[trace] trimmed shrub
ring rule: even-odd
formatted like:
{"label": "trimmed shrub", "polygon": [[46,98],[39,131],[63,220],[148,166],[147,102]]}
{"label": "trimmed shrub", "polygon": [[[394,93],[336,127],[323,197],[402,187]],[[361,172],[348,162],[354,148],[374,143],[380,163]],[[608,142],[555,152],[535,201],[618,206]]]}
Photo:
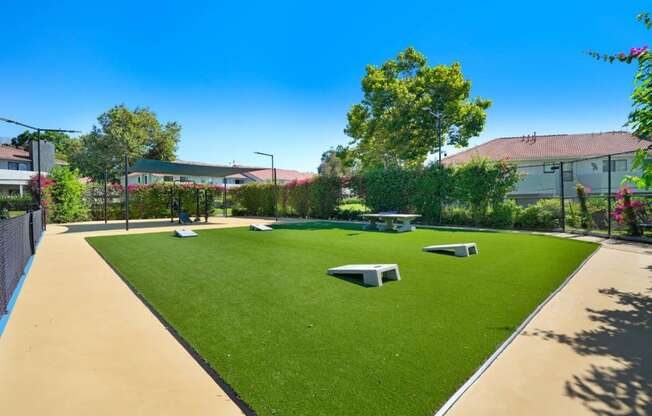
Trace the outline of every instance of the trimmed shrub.
{"label": "trimmed shrub", "polygon": [[66,166],[57,166],[50,171],[49,178],[54,182],[48,188],[50,200],[47,212],[48,214],[48,221],[55,223],[61,223],[79,221],[84,221],[89,219],[89,209],[83,198],[84,186],[80,181],[79,171],[72,170]]}
{"label": "trimmed shrub", "polygon": [[518,219],[522,215],[524,208],[512,200],[506,200],[506,201],[496,204],[492,207],[486,219],[486,225],[491,227],[500,228],[512,228]]}
{"label": "trimmed shrub", "polygon": [[229,192],[235,205],[237,212],[241,212],[246,215],[259,216],[273,216],[274,212],[275,200],[274,185],[265,183],[251,183],[239,187],[230,189]]}
{"label": "trimmed shrub", "polygon": [[331,176],[321,175],[313,178],[307,183],[310,191],[310,216],[317,218],[330,218],[334,216],[342,194],[342,179],[336,176]]}
{"label": "trimmed shrub", "polygon": [[410,195],[414,193],[413,185],[414,171],[410,170],[395,167],[384,170],[375,170],[364,173],[350,182],[356,194],[364,198],[366,205],[374,212],[386,211],[411,212],[410,201]]}
{"label": "trimmed shrub", "polygon": [[343,203],[337,207],[335,215],[337,219],[346,220],[360,220],[362,219],[361,215],[370,212],[369,208],[362,204],[358,203]]}
{"label": "trimmed shrub", "polygon": [[518,228],[529,229],[555,229],[560,227],[561,209],[559,200],[555,198],[549,199],[541,199],[536,203],[525,208],[515,222],[515,226]]}

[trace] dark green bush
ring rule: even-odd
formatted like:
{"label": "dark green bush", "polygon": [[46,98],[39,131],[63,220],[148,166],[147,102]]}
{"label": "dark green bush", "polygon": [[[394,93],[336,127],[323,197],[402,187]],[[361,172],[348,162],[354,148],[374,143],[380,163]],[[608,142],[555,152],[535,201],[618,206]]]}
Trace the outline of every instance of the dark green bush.
{"label": "dark green bush", "polygon": [[555,198],[549,199],[541,199],[536,203],[525,208],[521,214],[515,222],[515,227],[526,229],[555,229],[560,227],[561,209],[559,200]]}
{"label": "dark green bush", "polygon": [[505,201],[494,205],[490,210],[487,216],[485,223],[488,226],[496,228],[512,228],[523,212],[523,208],[513,200],[507,200]]}

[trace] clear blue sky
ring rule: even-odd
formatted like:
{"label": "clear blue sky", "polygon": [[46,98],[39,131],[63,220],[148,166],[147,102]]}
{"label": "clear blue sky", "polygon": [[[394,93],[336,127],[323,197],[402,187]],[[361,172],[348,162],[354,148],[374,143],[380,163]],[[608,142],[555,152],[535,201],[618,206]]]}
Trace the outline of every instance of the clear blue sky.
{"label": "clear blue sky", "polygon": [[[263,164],[268,162],[252,154],[256,150],[277,153],[279,167],[315,171],[322,151],[348,141],[343,131],[349,106],[361,99],[360,82],[366,63],[379,64],[410,45],[425,53],[431,64],[461,62],[465,75],[473,81],[473,94],[494,100],[483,135],[472,141],[473,145],[496,136],[619,130],[627,116],[634,67],[596,63],[582,53],[589,48],[613,52],[644,44],[649,35],[634,17],[646,4],[636,1],[452,2],[440,6],[431,1],[387,2],[233,2],[73,2],[3,0],[0,18],[0,115],[39,125],[89,130],[99,114],[115,104],[150,107],[163,120],[177,120],[183,127],[179,159],[221,163]],[[0,137],[12,136],[20,130],[0,124]]]}

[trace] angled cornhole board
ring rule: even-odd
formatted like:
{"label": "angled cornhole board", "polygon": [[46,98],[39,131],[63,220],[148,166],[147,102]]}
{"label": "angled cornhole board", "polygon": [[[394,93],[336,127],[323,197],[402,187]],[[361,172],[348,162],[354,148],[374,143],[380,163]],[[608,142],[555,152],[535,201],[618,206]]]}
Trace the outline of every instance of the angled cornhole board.
{"label": "angled cornhole board", "polygon": [[274,229],[264,224],[251,224],[250,226],[250,230],[255,231],[271,231]]}
{"label": "angled cornhole board", "polygon": [[400,280],[399,268],[397,264],[351,264],[328,269],[328,275],[341,275],[362,274],[364,285],[377,287],[382,286],[382,278],[384,277],[389,280]]}
{"label": "angled cornhole board", "polygon": [[175,235],[178,237],[184,238],[189,237],[195,237],[199,235],[193,231],[189,230],[182,229],[180,230],[175,230]]}
{"label": "angled cornhole board", "polygon": [[423,251],[429,252],[448,251],[454,251],[455,256],[462,257],[467,257],[472,254],[478,254],[476,243],[461,243],[459,244],[435,245],[424,247]]}

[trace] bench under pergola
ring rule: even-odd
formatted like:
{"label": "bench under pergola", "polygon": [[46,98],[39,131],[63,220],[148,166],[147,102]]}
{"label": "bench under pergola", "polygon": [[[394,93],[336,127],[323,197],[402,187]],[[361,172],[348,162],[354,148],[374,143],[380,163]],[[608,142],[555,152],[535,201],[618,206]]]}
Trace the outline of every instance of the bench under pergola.
{"label": "bench under pergola", "polygon": [[[180,161],[166,161],[146,159],[140,159],[131,165],[125,164],[125,228],[129,231],[129,207],[128,184],[128,177],[129,173],[144,173],[177,176],[211,177],[216,178],[223,178],[223,195],[225,206],[224,213],[225,217],[227,213],[226,207],[227,185],[226,177],[232,175],[245,173],[253,171],[266,169],[261,167],[257,167],[233,165],[234,166],[225,165]],[[199,215],[199,189],[195,187],[196,191],[196,208],[197,218]],[[174,221],[173,198],[173,194],[171,197],[171,221]],[[204,211],[206,222],[208,222],[208,204],[205,204]],[[105,208],[106,206],[106,188],[105,190]],[[105,223],[106,221],[106,207],[105,209]]]}

